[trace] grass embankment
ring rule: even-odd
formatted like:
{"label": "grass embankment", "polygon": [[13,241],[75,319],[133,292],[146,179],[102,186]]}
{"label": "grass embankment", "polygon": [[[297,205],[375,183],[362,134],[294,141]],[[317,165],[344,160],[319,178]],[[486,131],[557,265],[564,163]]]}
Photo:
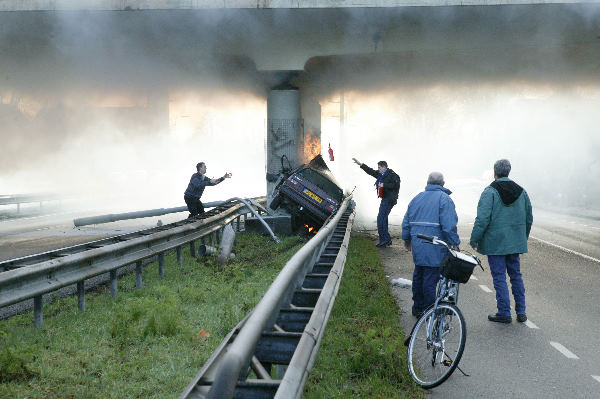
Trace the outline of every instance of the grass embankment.
{"label": "grass embankment", "polygon": [[130,274],[119,281],[119,292],[116,298],[111,298],[105,287],[86,294],[87,312],[77,311],[77,297],[60,299],[44,306],[44,329],[34,329],[32,312],[0,322],[0,398],[177,398],[232,327],[253,308],[287,260],[305,240],[295,237],[286,238],[277,246],[270,238],[249,234],[238,234],[235,247],[236,259],[226,268],[218,267],[212,257],[197,262],[184,252],[184,266],[177,265],[174,254],[165,258],[165,277],[159,278],[156,263],[143,269],[143,290],[135,290],[135,273]]}
{"label": "grass embankment", "polygon": [[396,305],[391,293],[390,286],[382,268],[379,256],[371,241],[363,237],[354,235],[350,242],[347,260],[338,295],[313,369],[309,377],[304,394],[304,399],[341,398],[424,398],[423,391],[413,382],[407,370],[406,361],[406,348],[403,344],[405,334],[399,323]]}

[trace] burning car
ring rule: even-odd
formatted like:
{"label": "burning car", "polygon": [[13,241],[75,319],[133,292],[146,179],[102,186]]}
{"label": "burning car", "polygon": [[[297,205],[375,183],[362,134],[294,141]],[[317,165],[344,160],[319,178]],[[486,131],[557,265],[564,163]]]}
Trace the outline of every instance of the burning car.
{"label": "burning car", "polygon": [[270,207],[275,210],[281,206],[292,215],[292,224],[297,228],[303,225],[308,228],[313,227],[319,228],[327,218],[337,210],[343,199],[343,192],[325,163],[320,154],[308,163],[300,166],[283,175],[278,184],[276,185]]}

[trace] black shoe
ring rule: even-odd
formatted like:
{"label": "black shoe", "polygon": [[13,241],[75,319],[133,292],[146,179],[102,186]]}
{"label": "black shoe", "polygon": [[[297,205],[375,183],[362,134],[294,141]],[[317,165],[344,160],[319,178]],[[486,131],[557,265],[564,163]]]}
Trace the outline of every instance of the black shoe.
{"label": "black shoe", "polygon": [[527,321],[527,317],[526,314],[522,313],[524,314],[517,314],[517,321],[522,323]]}
{"label": "black shoe", "polygon": [[421,318],[421,317],[424,313],[424,311],[418,312],[414,312],[413,310],[412,315],[418,319]]}
{"label": "black shoe", "polygon": [[376,247],[381,247],[379,248],[389,246],[393,245],[392,244],[392,240],[390,239],[389,241],[385,242],[378,242],[380,243],[376,244]]}
{"label": "black shoe", "polygon": [[497,312],[496,314],[492,314],[488,315],[488,320],[493,322],[504,323],[510,323],[512,322],[512,318],[511,316],[507,316],[499,315]]}

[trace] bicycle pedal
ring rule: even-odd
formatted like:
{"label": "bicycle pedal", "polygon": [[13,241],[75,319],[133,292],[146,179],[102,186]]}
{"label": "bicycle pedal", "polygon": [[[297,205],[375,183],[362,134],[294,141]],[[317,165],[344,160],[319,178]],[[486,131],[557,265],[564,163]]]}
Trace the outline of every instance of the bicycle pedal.
{"label": "bicycle pedal", "polygon": [[452,365],[452,361],[450,360],[446,360],[442,361],[442,364],[445,366],[450,367]]}

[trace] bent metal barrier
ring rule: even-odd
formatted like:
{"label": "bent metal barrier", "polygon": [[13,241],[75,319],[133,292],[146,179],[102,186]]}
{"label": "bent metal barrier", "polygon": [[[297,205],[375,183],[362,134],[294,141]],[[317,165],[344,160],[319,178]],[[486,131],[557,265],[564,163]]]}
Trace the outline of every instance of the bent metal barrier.
{"label": "bent metal barrier", "polygon": [[[34,298],[34,320],[36,328],[43,324],[42,311],[42,295],[52,292],[67,286],[77,284],[79,310],[85,310],[85,280],[104,273],[110,273],[110,287],[111,295],[116,295],[117,283],[117,269],[130,264],[136,264],[136,287],[141,289],[143,260],[157,258],[159,275],[164,275],[164,257],[167,252],[177,250],[177,263],[182,264],[182,246],[189,244],[191,257],[195,256],[195,240],[204,239],[208,236],[212,242],[212,234],[218,235],[225,226],[237,219],[239,231],[240,218],[251,212],[246,205],[238,203],[225,209],[213,216],[195,221],[188,220],[163,226],[159,229],[142,230],[134,236],[118,236],[116,241],[111,239],[84,244],[86,248],[80,252],[71,253],[59,250],[48,259],[24,266],[13,265],[14,269],[0,273],[0,308]],[[265,202],[264,196],[259,202]]]}
{"label": "bent metal barrier", "polygon": [[[339,210],[323,228],[289,260],[256,307],[231,331],[181,395],[179,399],[202,398],[220,399],[239,398],[270,398],[283,399],[300,398],[309,372],[312,368],[325,328],[337,294],[345,263],[350,234],[355,214],[349,205],[351,197],[347,197]],[[272,377],[273,366],[277,366],[276,371],[277,377]]]}

